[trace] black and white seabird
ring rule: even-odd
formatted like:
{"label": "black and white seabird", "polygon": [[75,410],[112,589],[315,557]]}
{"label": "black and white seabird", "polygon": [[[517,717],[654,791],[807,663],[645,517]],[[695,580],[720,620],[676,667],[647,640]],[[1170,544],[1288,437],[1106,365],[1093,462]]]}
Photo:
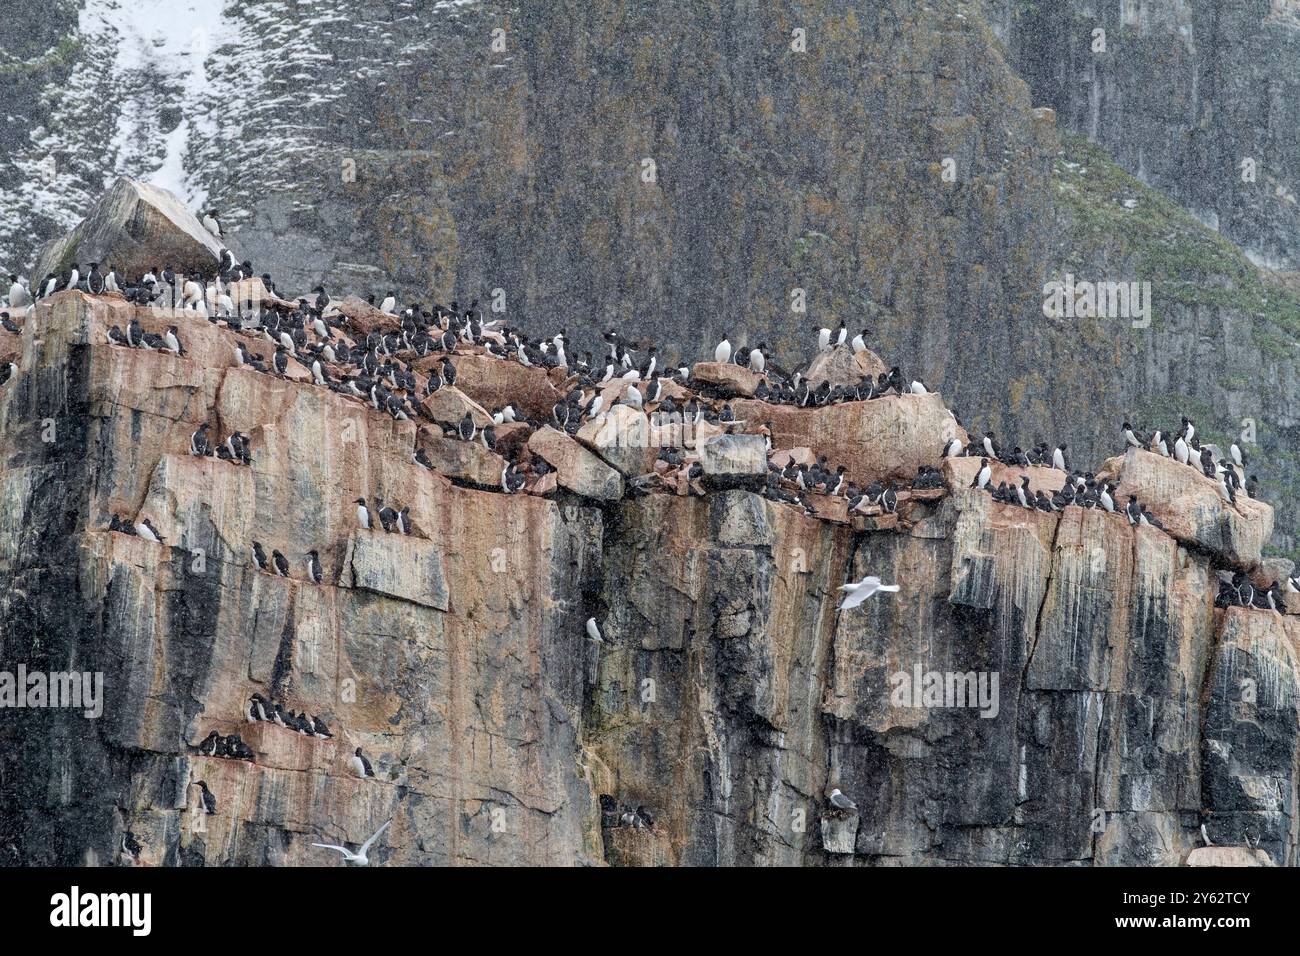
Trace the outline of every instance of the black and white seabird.
{"label": "black and white seabird", "polygon": [[1127,517],[1129,521],[1130,525],[1137,525],[1143,522],[1143,514],[1142,509],[1135,496],[1130,496],[1125,511]]}
{"label": "black and white seabird", "polygon": [[172,325],[165,333],[163,337],[166,350],[178,355],[184,355],[185,352],[178,338],[178,326]]}
{"label": "black and white seabird", "polygon": [[196,781],[201,791],[201,799],[204,810],[207,815],[215,815],[217,812],[217,801],[215,796],[210,790],[205,782],[201,781]]}
{"label": "black and white seabird", "polygon": [[476,426],[472,415],[468,410],[459,423],[457,429],[458,434],[461,440],[468,442],[473,441],[476,433]]}
{"label": "black and white seabird", "polygon": [[94,295],[101,295],[105,290],[105,280],[98,267],[98,263],[90,263],[90,270],[86,278],[86,283],[87,291]]}
{"label": "black and white seabird", "polygon": [[323,570],[319,558],[317,550],[313,549],[307,553],[308,561],[308,569],[311,580],[315,583],[320,584],[323,580]]}
{"label": "black and white seabird", "polygon": [[259,693],[254,693],[249,699],[248,711],[247,715],[249,722],[263,722],[268,720],[268,712],[267,714],[268,701]]}
{"label": "black and white seabird", "polygon": [[269,563],[263,547],[260,542],[254,541],[252,545],[252,554],[255,561],[260,570],[267,571]]}
{"label": "black and white seabird", "polygon": [[357,506],[356,512],[359,525],[362,528],[368,530],[372,529],[372,521],[370,512],[366,504],[366,499],[364,498],[358,498],[355,502]]}
{"label": "black and white seabird", "polygon": [[281,577],[289,577],[289,563],[283,554],[277,550],[273,549],[272,554],[272,562],[276,571]]}
{"label": "black and white seabird", "polygon": [[353,757],[351,759],[352,768],[358,777],[367,778],[365,777],[373,778],[375,775],[371,764],[362,752],[362,748],[358,746],[355,750]]}
{"label": "black and white seabird", "polygon": [[202,422],[192,435],[190,442],[190,454],[194,456],[205,457],[211,453],[211,448],[208,441],[206,433],[209,426],[207,422]]}

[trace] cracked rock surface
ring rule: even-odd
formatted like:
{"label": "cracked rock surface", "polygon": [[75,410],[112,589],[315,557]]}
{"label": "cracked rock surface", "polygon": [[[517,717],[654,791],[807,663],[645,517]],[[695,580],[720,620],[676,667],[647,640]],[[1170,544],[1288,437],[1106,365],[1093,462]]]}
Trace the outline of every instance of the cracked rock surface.
{"label": "cracked rock surface", "polygon": [[[949,488],[913,497],[896,515],[829,520],[737,487],[629,493],[622,475],[579,442],[543,426],[528,441],[559,470],[558,484],[514,496],[460,482],[412,463],[418,428],[313,385],[233,367],[232,334],[191,316],[178,316],[186,357],[106,345],[105,328],[131,318],[123,301],[58,293],[23,327],[17,374],[0,395],[0,660],[5,668],[102,671],[104,716],[54,709],[0,710],[0,861],[9,864],[117,864],[124,831],[142,841],[141,865],[336,864],[310,843],[361,842],[391,815],[395,821],[371,857],[382,864],[838,865],[927,864],[1178,865],[1190,861],[1295,863],[1300,623],[1263,610],[1213,608],[1218,568],[1261,573],[1255,546],[1272,514],[1242,508],[1230,537],[1130,526],[1123,516],[1074,508],[1052,514],[1004,506],[969,488],[968,462],[949,469]],[[862,480],[909,474],[935,457],[956,425],[936,393],[814,409],[773,408],[774,449],[837,447]],[[457,359],[466,394],[490,408],[516,389],[551,387],[517,364]],[[251,436],[251,468],[187,455],[189,435],[201,420]],[[242,717],[252,692],[325,718],[335,737],[322,740]],[[411,536],[357,529],[353,500],[362,495],[410,505]],[[974,675],[975,707],[910,694],[927,673]],[[840,586],[870,573],[901,588],[839,613]],[[243,734],[253,761],[200,756],[195,746],[211,731]],[[1130,459],[1122,475],[1154,509],[1171,480]],[[653,829],[610,826],[601,797],[652,811]],[[287,556],[289,577],[261,572],[248,557],[252,539]],[[155,524],[164,544],[106,530],[112,513]],[[830,810],[824,795],[835,785],[858,804],[854,814]],[[196,812],[198,779],[217,797],[216,814]],[[361,746],[376,774],[360,780],[347,759]],[[325,579],[310,582],[304,552],[318,549]],[[586,639],[587,618],[599,619],[603,644]]]}

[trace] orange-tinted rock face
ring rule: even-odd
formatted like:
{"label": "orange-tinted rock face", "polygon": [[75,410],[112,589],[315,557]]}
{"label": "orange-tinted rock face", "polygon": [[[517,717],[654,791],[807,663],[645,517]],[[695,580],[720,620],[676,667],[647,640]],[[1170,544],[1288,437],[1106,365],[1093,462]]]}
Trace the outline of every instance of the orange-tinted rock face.
{"label": "orange-tinted rock face", "polygon": [[731,363],[701,362],[692,367],[691,384],[697,387],[706,387],[725,397],[741,397],[752,398],[757,387],[763,380],[763,376],[746,368]]}
{"label": "orange-tinted rock face", "polygon": [[541,421],[550,421],[552,405],[564,399],[564,393],[555,387],[544,369],[524,367],[515,363],[501,361],[485,354],[469,354],[456,357],[455,362],[458,372],[458,385],[466,395],[491,411],[508,401],[513,403],[520,418],[526,417]]}
{"label": "orange-tinted rock face", "polygon": [[833,386],[838,385],[855,386],[865,376],[870,376],[873,380],[882,373],[888,370],[884,362],[874,353],[869,350],[856,353],[847,345],[835,347],[819,353],[811,362],[806,374],[810,388],[816,388],[826,380]]}
{"label": "orange-tinted rock face", "polygon": [[[608,458],[551,426],[499,425],[499,450],[526,468],[525,494],[500,493],[502,457],[307,381],[235,367],[236,334],[191,315],[139,314],[147,329],[179,325],[186,356],[106,345],[106,329],[135,315],[123,300],[66,293],[43,303],[22,331],[18,375],[0,391],[0,565],[6,662],[103,674],[103,711],[91,734],[80,711],[28,708],[0,726],[1,812],[36,820],[11,851],[22,862],[116,861],[125,829],[143,843],[143,865],[333,863],[310,843],[362,842],[387,818],[395,821],[371,859],[388,864],[823,864],[828,862],[1180,864],[1201,841],[1202,822],[1217,846],[1252,845],[1274,862],[1291,863],[1299,703],[1296,622],[1265,610],[1213,608],[1217,569],[1249,555],[1269,516],[1251,501],[1230,517],[1209,515],[1204,478],[1131,455],[1120,474],[1174,533],[1094,510],[1026,511],[967,488],[976,459],[940,460],[947,439],[962,434],[936,394],[805,409],[736,401],[745,428],[771,421],[774,448],[845,464],[856,481],[909,478],[920,464],[946,468],[947,488],[900,492],[896,514],[847,515],[845,499],[806,494],[815,515],[717,478],[765,481],[762,437],[703,423],[681,453],[706,457],[698,481],[642,448]],[[557,375],[478,355],[457,356],[458,384],[435,394],[488,409],[542,402]],[[326,721],[328,740],[244,717],[253,692]],[[251,438],[251,466],[189,455],[190,435],[204,421],[216,443],[237,429]],[[242,735],[253,760],[201,756],[196,746],[211,732]],[[841,611],[842,585],[870,574],[900,587]],[[107,530],[114,514],[156,527],[164,543]],[[857,815],[830,813],[823,797],[835,785],[859,804]],[[287,577],[255,566],[252,542],[287,560]],[[380,527],[379,508],[407,509],[407,534]],[[1062,473],[1029,468],[1033,487],[1058,488]],[[217,814],[197,813],[199,780],[217,797]],[[348,758],[361,746],[376,777],[359,779]],[[652,829],[620,824],[638,806],[654,820]],[[376,526],[359,527],[355,499],[365,498]],[[1182,527],[1174,500],[1188,495],[1194,520]],[[629,426],[641,414],[622,407],[608,419]],[[436,470],[412,460],[423,446]],[[316,550],[323,580],[308,574]]]}
{"label": "orange-tinted rock face", "polygon": [[1138,449],[1130,449],[1118,465],[1108,464],[1108,470],[1118,473],[1118,496],[1123,502],[1133,495],[1151,510],[1171,534],[1183,542],[1221,553],[1229,563],[1249,567],[1259,564],[1263,548],[1273,531],[1273,509],[1266,503],[1239,494],[1234,504],[1221,498],[1216,481],[1205,476],[1200,468],[1182,464],[1176,460]]}
{"label": "orange-tinted rock face", "polygon": [[843,463],[860,484],[874,480],[911,480],[920,465],[940,467],[944,445],[959,434],[959,427],[938,394],[883,397],[866,402],[850,402],[817,408],[778,406],[755,400],[738,400],[732,404],[737,418],[757,424],[771,422],[773,447],[788,448],[807,445],[826,457],[831,468]]}

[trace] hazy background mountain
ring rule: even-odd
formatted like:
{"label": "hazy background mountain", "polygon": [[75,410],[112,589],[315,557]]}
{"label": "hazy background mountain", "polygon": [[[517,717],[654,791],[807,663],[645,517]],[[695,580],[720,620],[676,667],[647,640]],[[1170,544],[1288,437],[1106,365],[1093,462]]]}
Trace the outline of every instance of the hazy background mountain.
{"label": "hazy background mountain", "polygon": [[[532,4],[351,0],[136,2],[15,0],[0,23],[0,86],[7,137],[0,155],[0,268],[27,271],[40,244],[67,229],[115,176],[125,173],[168,186],[196,205],[217,205],[238,249],[295,291],[323,281],[332,289],[463,300],[500,290],[508,319],[537,332],[562,327],[594,349],[595,331],[614,324],[697,359],[720,337],[772,346],[788,362],[806,354],[823,324],[871,325],[877,349],[942,391],[972,430],[992,429],[1007,442],[1066,441],[1082,463],[1119,451],[1121,420],[1169,428],[1183,411],[1220,441],[1254,424],[1253,465],[1279,509],[1277,548],[1292,552],[1299,523],[1289,503],[1300,478],[1295,276],[1300,250],[1300,4],[1292,0],[1069,0],[750,2],[562,0]],[[1119,319],[1056,320],[1043,317],[1043,283],[1067,271],[1091,281],[1151,281],[1155,312],[1149,329]]]}

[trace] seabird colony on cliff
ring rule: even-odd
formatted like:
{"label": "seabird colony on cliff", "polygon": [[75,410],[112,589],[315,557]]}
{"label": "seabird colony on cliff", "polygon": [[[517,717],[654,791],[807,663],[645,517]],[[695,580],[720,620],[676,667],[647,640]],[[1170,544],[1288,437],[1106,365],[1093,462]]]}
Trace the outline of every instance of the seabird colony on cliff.
{"label": "seabird colony on cliff", "polygon": [[[397,420],[424,419],[440,426],[445,437],[498,450],[497,428],[518,421],[540,428],[510,401],[491,411],[492,423],[481,427],[469,412],[454,425],[434,421],[421,400],[456,382],[455,355],[470,350],[532,368],[567,370],[566,395],[551,408],[548,424],[572,436],[587,422],[603,420],[614,404],[679,416],[696,427],[705,421],[725,431],[744,430],[729,403],[691,385],[691,367],[665,368],[654,344],[630,341],[612,328],[602,335],[608,351],[601,360],[570,354],[567,330],[536,340],[500,320],[487,320],[475,300],[468,305],[412,302],[399,311],[396,292],[366,302],[392,323],[360,333],[322,285],[295,301],[282,300],[271,277],[224,249],[212,274],[154,266],[137,278],[92,261],[84,274],[75,262],[64,273],[46,275],[34,294],[25,278],[12,274],[0,325],[7,334],[19,334],[39,299],[70,289],[92,294],[119,293],[135,305],[177,308],[239,333],[234,364],[282,378],[299,366],[308,374],[295,376],[355,400]],[[970,456],[982,459],[970,487],[986,491],[1001,504],[1049,513],[1077,507],[1123,514],[1131,525],[1162,525],[1133,495],[1119,503],[1114,482],[1069,467],[1067,445],[1002,448],[991,431],[965,444],[954,438],[940,442],[943,458]],[[710,358],[761,374],[753,398],[770,404],[809,408],[929,391],[920,380],[906,378],[897,365],[877,375],[861,374],[855,384],[810,383],[802,371],[789,372],[773,361],[765,344],[736,348],[726,332]],[[894,513],[900,491],[944,488],[938,469],[921,465],[910,483],[872,481],[863,487],[821,455],[812,464],[789,459],[783,467],[771,462],[762,494],[815,515],[811,494],[844,498],[847,514]],[[1247,459],[1235,442],[1226,455],[1213,445],[1197,442],[1194,424],[1184,416],[1178,430],[1154,429],[1144,441],[1127,421],[1121,428],[1126,447],[1144,448],[1196,468],[1217,483],[1225,504],[1236,507],[1239,495],[1256,496],[1256,479],[1242,480]],[[323,720],[253,693],[244,715],[249,723],[268,722],[319,740],[334,736]],[[1285,611],[1281,587],[1255,588],[1244,573],[1221,571],[1217,607],[1233,605]],[[205,421],[191,435],[189,453],[249,467],[254,461],[248,436],[237,430],[215,441]],[[145,330],[134,317],[125,329],[110,327],[107,341],[116,346],[186,354],[179,325],[170,325],[162,335]],[[409,535],[413,532],[408,509],[355,498],[357,528]],[[505,456],[498,487],[505,493],[519,493],[554,469],[543,458]],[[1012,468],[1048,468],[1065,473],[1060,489],[1032,489],[1030,476],[992,484],[993,462]],[[212,730],[197,749],[204,756],[251,760],[256,756],[238,733],[223,735]],[[847,343],[855,355],[867,352],[868,327],[852,335],[844,323],[817,331],[817,350],[824,353]],[[653,827],[651,814],[601,795],[607,826]],[[845,611],[879,593],[900,590],[870,575],[843,586]],[[251,542],[251,561],[263,572],[289,577],[291,565],[282,552]],[[658,458],[693,481],[702,475],[700,460],[679,447],[664,447]],[[147,517],[137,522],[113,515],[109,528],[164,544],[166,539]],[[355,852],[338,845],[312,844],[341,853],[346,863],[366,865],[370,848],[389,825],[390,819]],[[259,277],[271,297],[261,304],[235,302],[239,282]],[[317,549],[303,553],[306,578],[319,585],[326,578]],[[369,760],[357,746],[349,760],[358,778],[376,777]],[[836,788],[827,797],[832,811],[853,812],[857,806]],[[205,782],[197,780],[203,811],[215,815],[218,801]],[[222,236],[218,210],[204,211],[202,223],[216,237]],[[594,616],[585,623],[589,642],[607,643]],[[421,380],[412,361],[440,354]],[[690,387],[684,399],[665,393],[664,382]],[[141,846],[128,831],[122,851],[137,857]],[[0,366],[0,387],[19,370],[13,362]],[[436,471],[424,448],[418,448],[413,461]],[[748,429],[764,435],[772,452],[770,421]],[[1300,591],[1300,578],[1290,577],[1286,591]],[[621,386],[606,405],[610,384]]]}

